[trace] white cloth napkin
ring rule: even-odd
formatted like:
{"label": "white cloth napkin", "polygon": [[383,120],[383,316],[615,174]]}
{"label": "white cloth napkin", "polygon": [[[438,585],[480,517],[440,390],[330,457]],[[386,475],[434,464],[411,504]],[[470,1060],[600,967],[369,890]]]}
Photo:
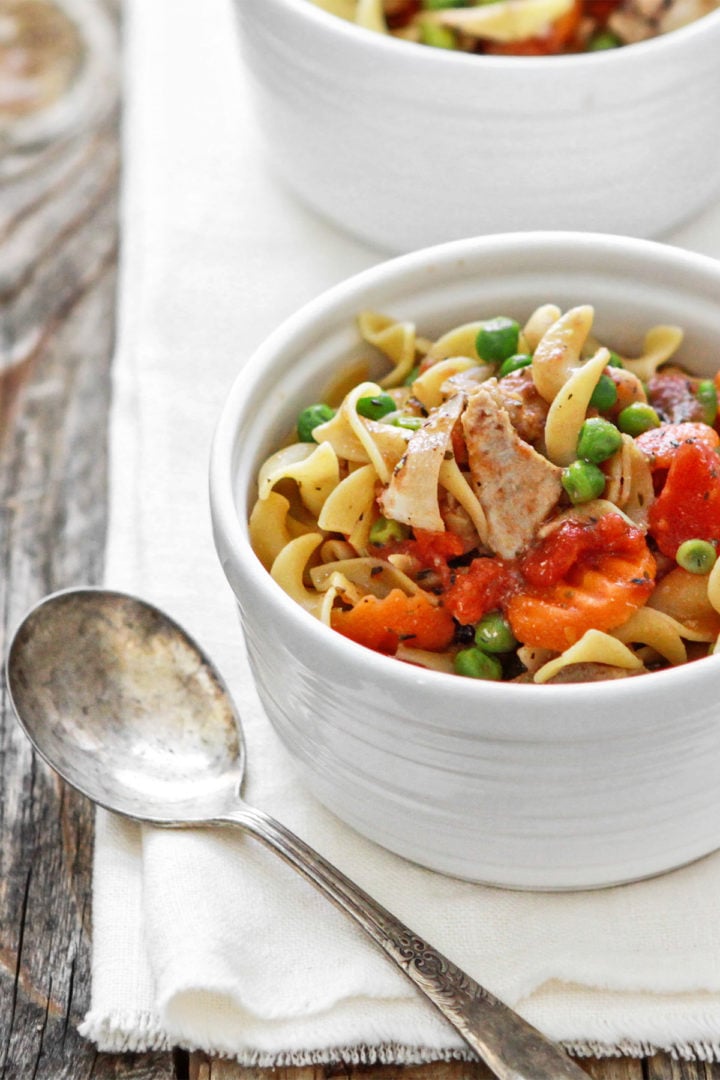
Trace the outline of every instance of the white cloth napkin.
{"label": "white cloth napkin", "polygon": [[[127,93],[120,337],[115,368],[108,586],[140,593],[172,613],[210,652],[241,706],[249,750],[247,797],[291,827],[437,947],[550,1035],[581,1053],[647,1053],[658,1047],[707,1060],[720,1059],[720,855],[646,883],[594,893],[548,895],[483,888],[429,873],[377,848],[334,819],[303,789],[262,713],[247,668],[234,603],[213,551],[205,487],[209,444],[227,390],[248,355],[280,319],[324,288],[384,257],[333,230],[299,207],[266,169],[247,102],[229,0],[174,0],[173,5],[132,0],[127,4]],[[136,1050],[175,1044],[227,1054],[254,1066],[331,1060],[417,1062],[464,1055],[463,1042],[357,929],[280,860],[237,832],[171,832],[143,829],[101,812],[97,823],[92,1006],[81,1031],[106,1051]],[[720,256],[719,205],[671,239]]]}

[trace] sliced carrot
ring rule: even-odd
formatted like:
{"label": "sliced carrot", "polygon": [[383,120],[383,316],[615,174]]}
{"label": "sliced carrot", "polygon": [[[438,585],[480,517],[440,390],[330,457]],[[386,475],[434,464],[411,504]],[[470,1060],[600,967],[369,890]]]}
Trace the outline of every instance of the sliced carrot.
{"label": "sliced carrot", "polygon": [[663,554],[674,558],[679,547],[685,540],[698,539],[720,544],[720,459],[714,449],[703,441],[686,441],[676,448],[663,488],[649,510],[648,529]]}
{"label": "sliced carrot", "polygon": [[680,447],[685,444],[700,443],[708,447],[712,450],[720,444],[720,436],[716,430],[703,422],[683,422],[681,423],[669,424],[644,432],[635,438],[635,444],[648,458],[653,469],[669,469]]}
{"label": "sliced carrot", "polygon": [[622,625],[638,609],[643,605],[652,591],[654,566],[652,555],[649,551],[640,565],[618,556],[605,557],[601,571],[586,571],[575,584],[564,583],[531,593],[517,594],[509,599],[507,616],[516,637],[525,644],[561,652],[580,639],[588,629],[607,631]]}
{"label": "sliced carrot", "polygon": [[444,607],[436,606],[425,593],[409,596],[399,589],[394,589],[385,597],[365,596],[350,610],[335,609],[332,614],[331,626],[345,636],[376,651],[393,654],[401,641],[407,642],[414,647],[430,651],[440,651],[448,647],[454,637],[454,623],[451,615]]}
{"label": "sliced carrot", "polygon": [[[507,616],[517,639],[525,644],[561,652],[580,638],[588,629],[609,630],[621,625],[646,601],[654,586],[655,561],[641,532],[618,515],[608,515],[592,525],[581,527],[583,534],[565,528],[564,538],[553,533],[522,562],[521,569],[528,584],[509,597],[506,606]],[[553,561],[553,545],[559,555]]]}

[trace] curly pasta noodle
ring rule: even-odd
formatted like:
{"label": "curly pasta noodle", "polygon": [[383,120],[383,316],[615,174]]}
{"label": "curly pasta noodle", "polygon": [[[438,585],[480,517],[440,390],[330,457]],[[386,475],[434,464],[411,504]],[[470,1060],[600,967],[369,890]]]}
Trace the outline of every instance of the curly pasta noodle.
{"label": "curly pasta noodle", "polygon": [[361,334],[365,341],[382,351],[394,367],[380,382],[381,387],[392,387],[400,385],[412,370],[415,364],[417,352],[417,344],[414,324],[409,322],[400,323],[386,316],[373,312],[362,312],[358,319],[358,326]]}

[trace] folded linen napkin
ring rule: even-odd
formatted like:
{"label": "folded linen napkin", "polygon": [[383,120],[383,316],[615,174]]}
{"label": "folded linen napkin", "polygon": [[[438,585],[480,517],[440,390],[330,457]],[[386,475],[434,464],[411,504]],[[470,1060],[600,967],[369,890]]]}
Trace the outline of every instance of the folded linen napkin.
{"label": "folded linen napkin", "polygon": [[[362,839],[328,813],[304,790],[262,713],[246,664],[234,603],[213,550],[206,493],[209,441],[230,383],[255,345],[286,315],[325,287],[383,257],[323,224],[292,201],[265,168],[246,101],[229,0],[167,5],[131,0],[127,6],[127,94],[121,307],[112,430],[111,517],[106,584],[138,593],[167,608],[212,655],[241,707],[248,744],[247,800],[275,814],[453,960],[549,1034],[582,1054],[641,1054],[663,1047],[681,1056],[720,1061],[720,854],[655,880],[595,893],[550,895],[483,888],[424,871]],[[81,1030],[105,1051],[138,1050],[176,1044],[227,1054],[250,1065],[345,1061],[421,1062],[465,1055],[464,1043],[361,932],[270,852],[237,831],[171,832],[142,828],[101,812],[97,820],[92,1007]],[[720,205],[672,239],[720,256]]]}

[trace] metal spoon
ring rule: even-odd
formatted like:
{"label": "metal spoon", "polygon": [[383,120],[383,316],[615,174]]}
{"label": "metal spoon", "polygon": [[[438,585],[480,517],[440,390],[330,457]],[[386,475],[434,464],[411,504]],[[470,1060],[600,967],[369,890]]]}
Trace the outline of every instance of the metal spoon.
{"label": "metal spoon", "polygon": [[586,1075],[563,1051],[429,945],[285,827],[240,798],[245,758],[239,718],[220,676],[192,639],[162,611],[129,595],[98,589],[80,589],[54,593],[29,612],[12,639],[7,661],[7,681],[17,718],[37,751],[66,781],[100,806],[137,820],[163,826],[201,826],[238,825],[270,847],[351,916],[433,1003],[501,1080],[587,1080]]}

